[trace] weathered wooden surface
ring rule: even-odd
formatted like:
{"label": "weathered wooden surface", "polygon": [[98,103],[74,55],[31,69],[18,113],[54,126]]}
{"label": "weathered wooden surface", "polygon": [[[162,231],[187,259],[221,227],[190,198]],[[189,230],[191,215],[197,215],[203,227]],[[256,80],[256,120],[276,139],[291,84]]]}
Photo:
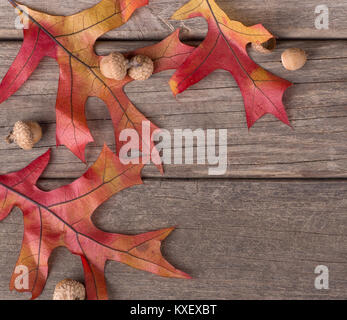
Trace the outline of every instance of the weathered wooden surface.
{"label": "weathered wooden surface", "polygon": [[[120,193],[96,211],[94,222],[106,231],[132,234],[177,224],[177,229],[164,243],[164,255],[173,263],[192,275],[194,279],[190,281],[165,279],[112,262],[105,269],[111,299],[268,299],[301,298],[309,299],[332,298],[347,299],[347,218],[346,211],[347,183],[343,181],[266,181],[168,180],[164,181],[146,180],[144,185]],[[0,298],[24,298],[21,294],[9,293],[8,284],[21,242],[22,218],[18,210],[1,224],[0,233]],[[83,280],[79,258],[71,255],[64,249],[59,249],[51,260],[52,268],[47,286],[41,299],[50,299],[55,285],[62,278],[71,277]],[[314,288],[315,268],[323,264],[330,268],[330,291],[319,291]],[[56,188],[56,181],[45,181],[43,188]]]}
{"label": "weathered wooden surface", "polygon": [[[167,83],[173,72],[164,72],[154,76],[146,82],[134,82],[127,86],[126,90],[131,100],[148,118],[159,126],[173,132],[174,129],[211,129],[228,129],[228,168],[226,177],[347,177],[347,120],[347,41],[281,41],[273,54],[268,55],[252,54],[257,62],[269,70],[295,83],[286,93],[285,104],[293,129],[286,126],[269,115],[260,120],[249,132],[247,128],[242,97],[235,82],[229,73],[222,71],[217,71],[175,99]],[[0,163],[7,163],[0,167],[0,172],[18,170],[51,147],[55,147],[55,114],[54,110],[58,79],[58,67],[54,60],[46,59],[18,93],[0,106],[0,137],[5,137],[20,114],[23,119],[34,119],[44,124],[45,134],[44,138],[33,152],[25,152],[14,146],[8,146],[4,140],[0,138]],[[113,129],[108,112],[102,101],[93,98],[88,101],[87,116],[96,141],[87,148],[87,159],[90,164],[96,160],[104,142],[114,147]],[[53,163],[43,176],[51,178],[76,178],[87,168],[63,146],[58,151],[54,148]],[[309,58],[307,65],[301,70],[296,72],[289,72],[283,69],[280,60],[280,54],[286,48],[292,46],[301,47],[307,51]],[[166,177],[207,177],[209,165],[169,165],[165,166]],[[19,42],[3,42],[0,51],[0,77],[4,76],[19,48]],[[131,50],[151,43],[101,42],[96,48],[101,55],[117,48],[124,50]],[[160,175],[154,167],[147,167],[144,172],[145,177],[159,177]]]}
{"label": "weathered wooden surface", "polygon": [[[297,0],[284,1],[280,0],[219,0],[218,3],[232,19],[241,21],[246,25],[254,25],[260,23],[281,38],[317,38],[347,38],[347,21],[345,16],[346,2],[330,0],[307,0],[303,1]],[[140,8],[130,22],[118,29],[111,32],[105,37],[115,39],[124,39],[143,40],[162,39],[178,27],[182,27],[186,38],[194,39],[203,36],[207,30],[205,21],[201,18],[188,20],[183,22],[170,20],[171,15],[184,4],[187,0],[150,0],[148,7]],[[55,1],[49,0],[21,0],[22,3],[37,10],[60,15],[70,15],[96,4],[99,0],[78,0],[74,1],[66,0]],[[0,38],[22,38],[22,32],[14,28],[15,15],[14,9],[8,4],[7,0],[0,0]],[[329,30],[316,30],[315,25],[315,7],[322,4],[327,5],[330,10],[330,23]]]}
{"label": "weathered wooden surface", "polygon": [[[143,83],[134,82],[125,88],[131,100],[150,120],[165,129],[228,129],[228,171],[221,179],[208,179],[208,165],[166,165],[164,178],[151,166],[144,169],[145,184],[122,192],[100,207],[95,214],[95,223],[106,231],[132,234],[177,225],[177,229],[164,244],[164,253],[168,260],[194,277],[191,281],[164,279],[112,262],[105,269],[111,299],[347,299],[347,179],[347,42],[333,39],[347,38],[346,3],[329,0],[324,2],[330,9],[330,30],[317,32],[314,27],[314,8],[322,1],[235,0],[218,2],[232,17],[249,25],[261,22],[279,37],[292,39],[280,41],[275,52],[269,55],[251,53],[253,58],[265,68],[295,83],[285,94],[285,104],[293,130],[267,115],[248,132],[241,95],[232,77],[224,71],[217,71],[174,100],[167,84],[172,72],[164,72]],[[55,144],[55,103],[59,69],[53,60],[45,59],[19,92],[0,106],[0,174],[20,169]],[[139,9],[129,23],[107,35],[107,39],[162,39],[178,26],[183,27],[182,38],[198,40],[206,33],[206,25],[202,19],[180,22],[169,21],[169,16],[187,0],[150,0],[150,7]],[[17,209],[0,224],[0,299],[22,299],[30,297],[8,291],[8,284],[21,245],[23,225],[21,212]],[[86,115],[96,141],[87,148],[88,165],[95,161],[104,142],[114,148],[113,130],[107,109],[99,99],[89,99]],[[52,162],[41,181],[42,188],[52,189],[71,181],[66,178],[78,178],[86,169],[64,146],[53,152]],[[0,0],[0,72],[1,80],[20,48],[20,41],[3,41],[7,39],[21,39],[21,31],[13,29],[15,13],[5,0]],[[18,117],[40,121],[45,131],[44,138],[32,152],[25,152],[3,141]],[[50,299],[56,282],[68,277],[84,281],[79,259],[63,249],[58,249],[51,259],[50,277],[41,299]],[[56,14],[71,14],[98,2],[98,0],[55,1],[43,0],[22,0],[26,5]],[[307,51],[310,60],[302,70],[295,72],[284,71],[280,62],[280,53],[287,47],[300,47]],[[113,50],[126,51],[154,43],[149,41],[100,41],[97,46],[97,53],[105,54]],[[330,269],[330,291],[319,291],[314,288],[315,267],[322,264]],[[292,41],[305,38],[330,39],[313,41]]]}

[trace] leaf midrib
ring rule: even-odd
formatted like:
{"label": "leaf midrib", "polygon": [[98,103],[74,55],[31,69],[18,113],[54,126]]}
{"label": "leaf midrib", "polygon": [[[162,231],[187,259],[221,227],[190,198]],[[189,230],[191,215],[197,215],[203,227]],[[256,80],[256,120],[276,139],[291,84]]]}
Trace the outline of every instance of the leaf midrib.
{"label": "leaf midrib", "polygon": [[[241,68],[244,73],[253,84],[254,88],[260,91],[261,93],[270,103],[280,114],[282,114],[274,102],[257,86],[256,82],[262,81],[264,80],[254,80],[249,74],[237,56],[229,42],[221,28],[220,25],[226,26],[222,23],[220,23],[215,14],[213,10],[209,0],[204,0],[203,0],[198,7],[200,6],[203,1],[206,1],[207,4],[215,22],[219,31],[219,35],[216,40],[214,47],[211,51],[212,52],[215,48],[219,40],[219,37],[222,36],[227,45],[232,53],[232,54]],[[178,87],[180,86],[182,82],[183,82],[193,74],[204,64],[207,59],[207,57],[196,69],[193,73],[189,75],[181,81],[178,85]],[[276,81],[278,80],[273,80]],[[254,98],[254,93],[253,96]]]}
{"label": "leaf midrib", "polygon": [[[113,248],[96,240],[89,236],[77,230],[71,225],[63,219],[48,207],[32,199],[18,191],[7,185],[1,182],[0,181],[0,186],[22,198],[30,202],[40,209],[41,208],[48,212],[60,221],[69,228],[77,235],[84,237],[109,250],[126,254],[135,258],[157,266],[166,270],[169,272],[174,274],[174,272],[166,267],[149,260],[136,256],[130,253],[130,251],[154,239],[159,237],[168,232],[166,231],[160,235],[156,235],[156,236],[145,241],[131,248],[127,251]],[[93,189],[94,192],[104,185],[112,182],[112,181],[122,175],[118,175],[109,181],[101,185],[97,188]],[[135,167],[135,165],[127,169],[128,171]],[[124,172],[121,173],[124,174]]]}
{"label": "leaf midrib", "polygon": [[[252,78],[244,67],[236,54],[233,49],[225,35],[221,28],[218,20],[215,14],[209,1],[210,0],[206,0],[210,10],[216,23],[219,30],[224,40],[227,44],[233,55],[242,69],[243,71],[246,75],[252,82],[255,88],[260,91],[265,98],[270,102],[277,111],[281,114],[280,110],[279,110],[274,102],[264,93],[262,89],[259,88],[256,84],[257,81]],[[254,92],[253,97],[254,99],[255,94]]]}
{"label": "leaf midrib", "polygon": [[11,4],[23,14],[25,15],[32,21],[41,29],[60,47],[71,57],[73,58],[80,63],[86,68],[93,74],[95,78],[99,80],[105,88],[107,88],[110,93],[114,98],[131,124],[135,129],[135,125],[132,120],[128,116],[126,111],[117,97],[109,86],[94,72],[93,68],[76,56],[66,48],[57,40],[53,34],[52,34],[45,28],[34,18],[29,14],[19,7],[17,3],[13,0],[8,0]]}

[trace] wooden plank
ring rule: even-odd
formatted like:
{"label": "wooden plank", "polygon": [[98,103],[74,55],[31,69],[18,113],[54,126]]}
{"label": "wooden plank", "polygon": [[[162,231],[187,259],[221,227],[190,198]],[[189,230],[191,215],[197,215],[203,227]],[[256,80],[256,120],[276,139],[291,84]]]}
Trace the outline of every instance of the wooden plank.
{"label": "wooden plank", "polygon": [[[343,41],[281,41],[273,54],[263,55],[252,53],[253,58],[267,69],[296,83],[286,92],[285,103],[293,129],[285,126],[271,116],[266,116],[249,131],[246,126],[242,97],[233,79],[227,72],[217,71],[181,95],[174,99],[167,84],[172,72],[164,72],[154,76],[146,82],[134,82],[127,86],[126,90],[131,100],[147,117],[159,126],[173,132],[174,129],[193,129],[228,128],[228,169],[225,177],[347,177],[347,132],[346,128],[347,106],[347,43]],[[0,172],[14,171],[23,167],[50,147],[55,147],[55,114],[54,109],[58,78],[58,67],[54,61],[48,59],[43,61],[30,79],[17,94],[1,105],[0,112],[0,147]],[[104,142],[114,147],[113,129],[108,112],[103,103],[97,99],[89,99],[87,106],[87,118],[96,142],[87,148],[87,159],[89,164],[96,160]],[[45,133],[44,138],[33,152],[25,152],[14,146],[8,146],[4,140],[14,122],[20,118],[37,120],[43,124]],[[87,168],[64,147],[58,151],[54,150],[52,162],[45,174],[45,178],[77,178]],[[280,62],[280,54],[287,47],[300,47],[306,50],[309,56],[309,61],[303,69],[296,72],[290,72],[283,69]],[[207,177],[209,165],[166,165],[166,177]],[[15,56],[20,44],[15,42],[3,42],[0,51],[0,76],[3,77]],[[102,55],[116,48],[125,51],[150,44],[149,42],[100,42],[96,50]],[[144,177],[159,177],[159,172],[151,165],[144,170]]]}
{"label": "wooden plank", "polygon": [[[261,23],[280,38],[314,38],[318,39],[325,38],[347,38],[347,23],[345,18],[347,6],[344,1],[327,0],[323,2],[330,9],[330,24],[328,30],[316,30],[315,25],[316,16],[315,11],[316,6],[321,5],[323,1],[317,0],[308,0],[304,1],[294,0],[287,2],[279,0],[268,0],[264,1],[252,0],[245,1],[241,0],[221,0],[217,1],[231,19],[238,20],[249,26]],[[205,21],[201,18],[193,19],[186,21],[174,21],[170,20],[171,15],[188,0],[159,0],[153,1],[146,7],[139,9],[128,23],[120,28],[107,34],[106,38],[133,40],[147,40],[162,39],[178,27],[183,28],[184,32],[183,36],[188,39],[202,38],[205,34],[207,29]],[[38,10],[57,15],[68,15],[76,13],[84,8],[89,8],[100,0],[78,0],[74,1],[64,0],[53,2],[49,0],[24,0],[20,2],[28,6]],[[16,16],[13,8],[5,1],[0,2],[0,39],[22,38],[22,32],[15,29],[14,23]]]}
{"label": "wooden plank", "polygon": [[[177,229],[164,243],[163,252],[170,262],[192,275],[194,280],[188,281],[165,279],[113,262],[108,264],[106,271],[107,281],[111,299],[294,299],[347,299],[347,218],[346,213],[347,181],[304,181],[296,180],[254,181],[253,180],[200,180],[146,180],[144,185],[127,190],[117,195],[98,209],[95,214],[94,224],[106,231],[133,234],[170,226],[177,225]],[[22,216],[17,209],[7,219],[0,223],[0,299],[24,299],[24,295],[8,292],[8,283],[21,245]],[[50,261],[52,267],[46,289],[41,298],[50,300],[56,283],[67,277],[84,280],[79,259],[69,254],[67,250],[58,249]],[[330,290],[319,291],[314,288],[315,268],[319,265],[327,265],[330,271]],[[44,181],[41,185],[46,189],[51,189],[69,181]]]}

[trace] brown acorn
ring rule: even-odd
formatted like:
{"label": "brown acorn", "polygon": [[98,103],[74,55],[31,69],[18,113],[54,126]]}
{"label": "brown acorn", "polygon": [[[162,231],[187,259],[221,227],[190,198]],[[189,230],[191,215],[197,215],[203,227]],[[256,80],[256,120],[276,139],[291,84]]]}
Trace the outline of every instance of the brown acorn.
{"label": "brown acorn", "polygon": [[298,70],[302,68],[305,64],[307,60],[307,55],[305,51],[301,49],[297,48],[290,48],[283,51],[281,59],[282,59],[282,63],[285,69],[292,71]]}
{"label": "brown acorn", "polygon": [[102,58],[100,62],[100,70],[103,75],[107,78],[116,80],[120,81],[124,79],[128,75],[135,80],[141,80],[139,81],[147,80],[153,74],[154,70],[154,64],[152,60],[148,57],[143,55],[138,55],[133,57],[130,61],[125,58],[121,53],[115,52],[109,55]]}
{"label": "brown acorn", "polygon": [[129,64],[130,68],[128,73],[131,78],[142,81],[146,80],[150,78],[154,71],[154,64],[152,60],[148,57],[143,55],[137,55],[130,60]]}
{"label": "brown acorn", "polygon": [[66,279],[61,281],[56,285],[55,290],[53,296],[53,300],[85,300],[86,296],[86,293],[85,288],[83,284],[77,281],[69,279]]}
{"label": "brown acorn", "polygon": [[6,140],[9,144],[15,143],[21,148],[25,150],[31,150],[34,146],[37,143],[41,140],[42,136],[42,130],[40,126],[37,122],[29,121],[25,122],[21,121],[16,122],[12,131]]}
{"label": "brown acorn", "polygon": [[127,74],[127,70],[128,62],[122,54],[117,52],[114,52],[109,55],[102,58],[100,62],[100,70],[103,75],[107,78],[116,80],[120,81],[124,79],[125,78]]}

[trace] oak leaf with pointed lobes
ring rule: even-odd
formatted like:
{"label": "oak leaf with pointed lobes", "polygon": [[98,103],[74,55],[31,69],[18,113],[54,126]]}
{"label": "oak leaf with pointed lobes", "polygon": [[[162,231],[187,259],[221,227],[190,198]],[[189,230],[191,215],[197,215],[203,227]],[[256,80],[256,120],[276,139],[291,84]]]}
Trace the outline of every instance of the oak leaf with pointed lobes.
{"label": "oak leaf with pointed lobes", "polygon": [[48,274],[48,260],[53,250],[58,247],[65,247],[72,253],[81,257],[83,264],[88,299],[107,299],[107,292],[104,275],[105,264],[107,260],[114,260],[128,265],[132,267],[166,277],[181,278],[191,278],[186,274],[176,269],[165,260],[161,253],[161,242],[174,230],[172,228],[131,236],[103,232],[94,226],[91,219],[93,211],[113,195],[125,189],[142,183],[140,175],[143,165],[125,165],[105,146],[98,160],[83,176],[69,185],[47,192],[40,190],[36,185],[37,181],[49,163],[50,150],[21,171],[0,176],[0,221],[6,218],[14,207],[18,207],[22,210],[24,218],[24,234],[21,252],[16,266],[26,267],[29,273],[29,288],[16,288],[16,278],[18,274],[14,273],[11,279],[10,288],[22,292],[31,292],[33,300],[40,295],[45,285]]}
{"label": "oak leaf with pointed lobes", "polygon": [[208,33],[205,39],[201,44],[186,60],[177,70],[170,81],[170,85],[175,95],[184,91],[189,87],[198,82],[217,69],[223,69],[228,71],[232,74],[240,88],[244,101],[248,126],[249,128],[260,118],[269,112],[289,126],[289,121],[282,100],[283,94],[287,88],[291,86],[291,83],[274,75],[260,67],[248,56],[246,48],[247,44],[252,43],[262,44],[274,37],[260,24],[248,27],[237,21],[232,21],[218,6],[214,0],[191,0],[174,14],[172,18],[178,20],[202,17],[208,21]]}
{"label": "oak leaf with pointed lobes", "polygon": [[[60,69],[59,83],[56,106],[56,116],[57,126],[56,135],[57,145],[66,145],[76,156],[85,162],[85,149],[87,144],[93,141],[85,116],[85,104],[88,98],[93,96],[98,97],[106,103],[114,125],[117,150],[117,155],[124,143],[119,141],[119,134],[124,129],[131,128],[136,130],[142,139],[142,128],[143,121],[148,121],[134,106],[124,92],[124,86],[133,80],[129,76],[125,80],[119,81],[105,78],[100,71],[101,56],[95,55],[94,46],[96,39],[107,32],[124,24],[131,16],[136,9],[147,4],[149,0],[102,0],[93,7],[71,16],[53,16],[23,7],[13,0],[7,0],[23,14],[29,18],[29,28],[24,30],[24,40],[20,52],[0,85],[0,103],[6,100],[19,89],[37,67],[43,57],[47,56],[53,58],[58,62]],[[133,54],[141,53],[155,60],[155,73],[165,70],[177,68],[194,49],[179,42],[178,31],[172,35],[157,45],[138,50]],[[146,148],[156,154],[155,144],[151,143]],[[150,128],[151,134],[158,128],[151,122]]]}

